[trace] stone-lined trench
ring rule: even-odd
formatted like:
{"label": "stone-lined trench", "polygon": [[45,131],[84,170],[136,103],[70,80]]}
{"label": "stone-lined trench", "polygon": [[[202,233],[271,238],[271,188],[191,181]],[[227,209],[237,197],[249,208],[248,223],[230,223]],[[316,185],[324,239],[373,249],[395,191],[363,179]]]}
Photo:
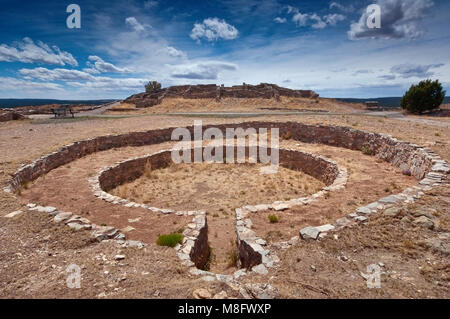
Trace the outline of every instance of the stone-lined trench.
{"label": "stone-lined trench", "polygon": [[[179,216],[187,216],[192,215],[196,216],[192,227],[188,227],[183,233],[186,239],[184,243],[176,248],[181,259],[186,260],[188,256],[197,267],[203,269],[208,260],[210,250],[208,240],[208,224],[206,215],[207,207],[198,211],[175,211],[165,207],[154,207],[129,201],[127,199],[112,195],[107,192],[126,182],[130,182],[142,176],[148,164],[154,169],[164,168],[172,164],[171,151],[165,150],[154,154],[122,161],[111,167],[103,168],[98,175],[90,179],[95,196],[114,204],[118,204],[127,207],[138,207],[165,214],[175,214]],[[278,149],[279,154],[280,166],[295,170],[304,172],[320,180],[327,186],[326,191],[341,189],[346,183],[346,172],[344,168],[339,169],[337,164],[321,156],[317,156],[296,150]],[[251,245],[261,243],[263,239],[257,238],[252,239],[248,237],[249,231],[236,215],[235,232],[236,254],[238,258],[238,267],[249,269],[261,263],[261,256],[252,250]],[[277,201],[260,205],[267,210],[280,211],[321,196],[324,191],[306,197],[293,199],[286,201]],[[247,161],[250,155],[250,150],[246,146],[243,156]],[[191,156],[191,162],[194,162],[195,149],[189,149]],[[237,147],[234,151],[235,158],[233,162],[237,162]],[[226,147],[222,146],[221,154],[226,154]],[[260,162],[260,156],[255,156],[255,162]],[[223,241],[225,238],[214,238],[214,241]],[[269,154],[273,153],[273,149],[269,149]],[[202,154],[205,148],[200,149]],[[217,147],[214,151],[218,151]]]}
{"label": "stone-lined trench", "polygon": [[[428,189],[439,184],[446,177],[450,170],[447,164],[430,150],[405,142],[399,141],[387,135],[369,133],[343,127],[339,127],[315,125],[306,125],[299,123],[289,123],[247,122],[247,123],[224,125],[218,125],[218,129],[241,127],[246,128],[250,127],[261,128],[280,127],[280,134],[289,133],[293,139],[309,143],[318,143],[356,150],[361,150],[363,147],[376,157],[385,161],[409,174],[421,180],[418,187],[408,188],[398,195],[392,195],[358,209],[348,216],[358,222],[364,222],[367,216],[386,206],[398,203],[413,201],[415,197],[420,196],[421,190]],[[64,147],[58,151],[43,157],[31,164],[23,167],[16,173],[5,191],[15,191],[27,182],[32,181],[58,167],[74,160],[99,151],[126,146],[141,146],[161,143],[169,140],[172,129],[150,131],[100,137],[74,143]],[[248,239],[256,241],[247,244],[256,257],[257,261],[263,263],[254,265],[253,270],[262,274],[268,271],[260,265],[271,267],[277,262],[276,258],[270,258],[270,251],[278,246],[263,248],[264,244],[251,234]],[[341,219],[337,221],[335,225],[324,225],[320,227],[310,227],[302,230],[300,234],[302,238],[311,238],[315,239],[331,231],[335,231],[338,226],[346,222]],[[245,215],[268,207],[260,207],[254,206],[240,208],[236,213],[237,221],[243,223],[237,226],[249,226]],[[204,224],[201,219],[197,217],[196,224],[192,229],[201,230],[200,226],[207,227],[206,218]],[[294,237],[291,241],[279,244],[280,248],[286,248],[295,243]],[[210,274],[193,269],[191,272],[211,277]],[[238,273],[233,276],[237,278],[243,273]],[[280,209],[286,209],[290,208],[281,206]],[[295,205],[306,204],[302,202]],[[189,127],[192,133],[193,127]]]}

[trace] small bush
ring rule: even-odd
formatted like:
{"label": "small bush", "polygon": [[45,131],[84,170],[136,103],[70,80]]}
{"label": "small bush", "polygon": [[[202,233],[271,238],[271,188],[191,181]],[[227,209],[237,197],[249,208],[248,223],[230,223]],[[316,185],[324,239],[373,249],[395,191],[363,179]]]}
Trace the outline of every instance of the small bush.
{"label": "small bush", "polygon": [[152,93],[160,91],[162,86],[161,85],[159,82],[155,81],[150,81],[145,85],[145,89],[146,93]]}
{"label": "small bush", "polygon": [[288,131],[281,136],[282,140],[289,140],[293,137],[292,136],[290,131]]}
{"label": "small bush", "polygon": [[420,114],[427,111],[439,108],[443,101],[446,93],[443,89],[441,84],[438,80],[434,81],[429,79],[420,82],[416,85],[412,85],[402,98],[401,101],[401,107],[411,113],[415,113]]}
{"label": "small bush", "polygon": [[278,223],[279,221],[279,217],[273,214],[272,214],[268,216],[268,218],[271,224],[272,223]]}
{"label": "small bush", "polygon": [[365,145],[361,147],[361,152],[366,155],[372,155],[372,151],[369,146]]}
{"label": "small bush", "polygon": [[174,247],[179,243],[181,243],[184,237],[182,234],[176,233],[171,233],[173,234],[160,235],[157,240],[157,245],[162,246]]}

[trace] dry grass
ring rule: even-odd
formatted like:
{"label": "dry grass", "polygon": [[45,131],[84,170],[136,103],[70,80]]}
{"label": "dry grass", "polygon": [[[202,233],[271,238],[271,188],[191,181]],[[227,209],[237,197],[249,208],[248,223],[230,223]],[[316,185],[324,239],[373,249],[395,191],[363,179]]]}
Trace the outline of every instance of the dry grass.
{"label": "dry grass", "polygon": [[[156,113],[179,112],[205,112],[209,111],[220,112],[251,111],[268,111],[269,108],[292,110],[316,110],[341,111],[345,109],[348,111],[349,107],[338,101],[327,99],[314,100],[314,99],[286,97],[281,97],[279,102],[274,99],[252,98],[223,98],[220,102],[213,99],[195,99],[173,98],[165,98],[161,104],[152,107],[141,109],[137,109],[139,113],[148,113],[152,114]],[[123,103],[115,109],[121,108],[123,109],[134,108],[133,104]],[[363,108],[355,103],[352,107],[355,112]]]}
{"label": "dry grass", "polygon": [[111,191],[112,194],[138,202],[157,206],[184,209],[203,209],[208,208],[208,212],[214,214],[248,204],[268,203],[278,200],[286,200],[301,197],[319,191],[324,185],[319,181],[301,172],[280,167],[277,174],[261,175],[259,171],[263,164],[212,164],[202,163],[200,164],[175,164],[166,168],[154,170],[148,165],[143,176],[132,182],[120,186]]}

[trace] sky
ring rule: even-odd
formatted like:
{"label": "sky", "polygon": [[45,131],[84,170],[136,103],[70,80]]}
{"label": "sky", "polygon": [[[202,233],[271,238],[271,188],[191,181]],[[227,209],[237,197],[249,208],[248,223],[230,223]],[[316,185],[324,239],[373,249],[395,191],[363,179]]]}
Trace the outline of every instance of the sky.
{"label": "sky", "polygon": [[[188,84],[221,84],[230,85],[272,83],[294,89],[312,89],[324,97],[349,97],[360,98],[400,96],[413,84],[428,78],[440,80],[446,90],[450,93],[450,0],[374,0],[366,1],[344,0],[328,1],[244,0],[150,0],[94,1],[78,0],[64,1],[0,0],[0,98],[111,99],[119,99],[144,91],[144,84],[150,80],[157,80],[165,86]],[[67,21],[73,11],[67,12],[69,4],[77,4],[80,9],[80,28],[68,28]],[[380,7],[380,28],[368,28],[367,20],[375,21],[367,9],[372,3]]]}

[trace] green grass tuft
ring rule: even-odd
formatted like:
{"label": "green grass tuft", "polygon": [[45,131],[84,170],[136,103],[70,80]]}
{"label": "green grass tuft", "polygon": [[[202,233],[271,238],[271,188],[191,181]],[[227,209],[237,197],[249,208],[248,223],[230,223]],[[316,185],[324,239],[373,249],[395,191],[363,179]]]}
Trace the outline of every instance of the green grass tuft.
{"label": "green grass tuft", "polygon": [[162,246],[174,247],[179,243],[181,243],[184,237],[182,234],[178,233],[171,233],[173,234],[160,235],[157,240],[157,245]]}
{"label": "green grass tuft", "polygon": [[279,221],[279,217],[275,215],[272,214],[268,216],[268,218],[271,224],[272,223],[278,223]]}

